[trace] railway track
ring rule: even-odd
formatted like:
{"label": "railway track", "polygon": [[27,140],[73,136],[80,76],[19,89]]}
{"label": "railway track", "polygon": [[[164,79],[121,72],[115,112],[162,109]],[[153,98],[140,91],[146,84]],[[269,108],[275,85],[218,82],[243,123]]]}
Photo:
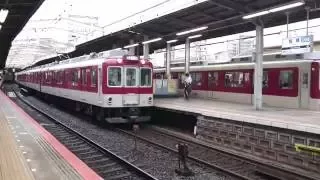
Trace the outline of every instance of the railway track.
{"label": "railway track", "polygon": [[[273,168],[258,165],[252,161],[248,161],[238,156],[234,156],[219,150],[212,149],[212,147],[207,147],[184,138],[179,137],[174,135],[148,129],[143,129],[136,134],[135,134],[130,131],[122,129],[116,129],[121,133],[131,136],[135,136],[144,144],[149,144],[149,146],[158,147],[168,150],[176,154],[175,144],[183,142],[188,144],[190,154],[188,162],[190,163],[195,162],[222,172],[223,174],[227,174],[236,179],[258,180],[271,179],[280,179],[287,180],[285,179],[296,180],[304,179],[308,180],[317,178],[306,177],[297,173],[289,174],[282,172],[281,170],[277,171]],[[50,122],[42,122],[44,127],[50,131],[53,135],[57,134],[57,138],[64,143],[62,139],[68,139],[72,141],[73,135],[69,136],[52,126]],[[99,170],[99,161],[98,161],[96,170],[94,161],[100,159],[101,155],[90,155],[90,151],[87,151],[81,155],[88,155],[90,167],[98,172],[103,169],[105,170],[107,166],[102,166]],[[130,168],[129,173],[122,173],[126,175],[122,177],[119,176],[120,179],[137,179],[140,175],[131,177],[130,173],[139,174],[134,172],[134,168]],[[80,142],[75,144],[81,148],[83,143]],[[47,113],[40,113],[44,115],[54,119],[54,117],[50,117]],[[139,179],[146,179],[151,178],[147,176]],[[18,98],[23,101],[20,96],[18,94]],[[36,108],[37,112],[42,110]],[[121,167],[117,169],[121,172]],[[82,158],[80,153],[80,158],[85,162]],[[70,151],[73,151],[72,146]],[[33,107],[35,105],[29,104]],[[56,123],[60,124],[58,120]]]}
{"label": "railway track", "polygon": [[318,178],[306,175],[308,174],[300,174],[297,172],[290,171],[280,168],[276,166],[262,164],[249,159],[240,157],[240,156],[229,153],[198,143],[187,138],[182,137],[169,133],[151,128],[145,127],[147,128],[134,133],[128,130],[122,129],[117,130],[130,136],[134,136],[140,140],[141,140],[177,153],[176,144],[180,143],[184,143],[188,144],[189,152],[188,160],[194,161],[205,164],[213,168],[218,169],[222,171],[237,177],[241,179],[252,180],[272,180],[315,180]]}
{"label": "railway track", "polygon": [[77,132],[77,131],[59,122],[56,118],[49,115],[28,102],[21,97],[16,91],[12,90],[17,94],[17,98],[27,106],[23,108],[28,112],[30,108],[45,117],[35,119],[41,124],[41,125],[53,135],[72,152],[80,159],[84,162],[98,174],[105,179],[120,180],[124,179],[137,180],[158,180],[156,178],[121,157],[106,149],[102,147],[93,141]]}

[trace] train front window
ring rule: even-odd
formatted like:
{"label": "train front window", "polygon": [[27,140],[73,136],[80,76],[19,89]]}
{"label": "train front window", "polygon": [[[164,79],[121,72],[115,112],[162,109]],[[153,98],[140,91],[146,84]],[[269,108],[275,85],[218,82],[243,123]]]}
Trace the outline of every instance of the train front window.
{"label": "train front window", "polygon": [[142,68],[140,74],[141,72],[140,79],[140,84],[141,86],[145,86],[146,87],[151,86],[152,82],[151,84],[152,72],[151,74],[151,69],[147,68]]}
{"label": "train front window", "polygon": [[287,70],[285,71],[280,71],[280,80],[279,84],[281,89],[292,89],[293,87],[293,71],[291,70]]}
{"label": "train front window", "polygon": [[137,86],[137,69],[135,68],[126,68],[126,86],[133,87],[133,86]]}
{"label": "train front window", "polygon": [[119,67],[109,67],[108,72],[108,86],[121,86],[122,84],[122,77],[121,73],[122,69]]}

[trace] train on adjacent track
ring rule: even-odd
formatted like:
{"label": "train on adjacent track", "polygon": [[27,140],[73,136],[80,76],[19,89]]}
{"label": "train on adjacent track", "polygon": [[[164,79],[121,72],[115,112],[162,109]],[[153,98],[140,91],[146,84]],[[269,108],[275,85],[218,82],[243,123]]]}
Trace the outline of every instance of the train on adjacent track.
{"label": "train on adjacent track", "polygon": [[150,120],[149,108],[153,106],[153,95],[152,80],[153,66],[151,62],[140,58],[136,56],[129,56],[126,51],[111,51],[99,53],[95,53],[54,63],[26,69],[15,74],[15,79],[18,84],[24,88],[42,95],[57,99],[64,102],[66,101],[77,110],[90,113],[97,121],[106,121],[110,123],[122,123],[145,122]]}
{"label": "train on adjacent track", "polygon": [[[273,57],[271,61],[265,61],[263,64],[263,104],[267,106],[276,107],[301,109],[320,110],[320,61],[313,59],[295,59],[277,60]],[[254,62],[236,62],[232,63],[208,65],[190,66],[190,73],[193,80],[192,87],[192,92],[191,96],[195,96],[201,98],[238,103],[253,104],[254,92]],[[172,79],[177,79],[179,83],[178,87],[181,94],[183,87],[182,81],[184,76],[185,67],[171,67],[171,73]],[[154,79],[160,79],[165,78],[165,68],[154,68]]]}

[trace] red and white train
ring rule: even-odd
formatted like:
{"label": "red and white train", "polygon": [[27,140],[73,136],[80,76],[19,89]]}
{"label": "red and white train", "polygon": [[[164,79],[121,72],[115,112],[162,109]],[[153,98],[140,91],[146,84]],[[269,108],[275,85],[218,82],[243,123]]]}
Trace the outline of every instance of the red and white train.
{"label": "red and white train", "polygon": [[[288,108],[298,108],[314,110],[320,110],[320,61],[312,60],[307,60],[295,59],[293,60],[284,60],[264,62],[263,65],[264,69],[263,74],[263,103],[268,106]],[[214,65],[196,66],[190,66],[190,73],[193,79],[192,90],[192,96],[220,101],[224,101],[240,103],[253,104],[254,83],[253,79],[254,75],[254,63],[250,62],[237,62],[239,63],[218,64]],[[179,90],[183,90],[183,86],[181,83],[183,77],[184,67],[172,67],[171,72],[172,78],[180,80]],[[154,69],[154,79],[160,79],[164,77],[165,69],[161,68],[162,69]]]}
{"label": "red and white train", "polygon": [[59,62],[33,68],[19,72],[15,74],[17,83],[25,88],[61,99],[71,101],[78,110],[91,112],[97,120],[102,121],[104,120],[110,123],[128,123],[129,121],[144,122],[150,120],[149,107],[153,107],[153,99],[152,76],[153,68],[152,63],[147,60],[143,60],[136,56],[128,56],[125,51],[112,51],[102,53],[83,56]]}

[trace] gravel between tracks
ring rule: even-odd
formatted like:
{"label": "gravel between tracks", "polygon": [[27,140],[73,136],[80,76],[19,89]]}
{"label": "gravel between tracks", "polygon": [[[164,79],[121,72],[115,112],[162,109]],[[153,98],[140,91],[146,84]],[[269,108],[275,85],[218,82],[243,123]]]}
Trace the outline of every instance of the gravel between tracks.
{"label": "gravel between tracks", "polygon": [[182,179],[221,180],[233,179],[213,169],[192,162],[188,162],[190,168],[194,171],[196,175],[192,177],[185,177],[177,176],[174,172],[174,170],[177,166],[177,155],[169,151],[145,143],[138,140],[137,143],[137,150],[134,150],[134,140],[131,136],[127,136],[111,130],[97,126],[86,121],[81,118],[76,117],[59,109],[52,105],[49,105],[42,101],[32,96],[24,97],[32,104],[64,122],[67,125],[77,130],[84,135],[100,144],[102,146],[108,149],[131,162],[147,172],[160,179]]}

